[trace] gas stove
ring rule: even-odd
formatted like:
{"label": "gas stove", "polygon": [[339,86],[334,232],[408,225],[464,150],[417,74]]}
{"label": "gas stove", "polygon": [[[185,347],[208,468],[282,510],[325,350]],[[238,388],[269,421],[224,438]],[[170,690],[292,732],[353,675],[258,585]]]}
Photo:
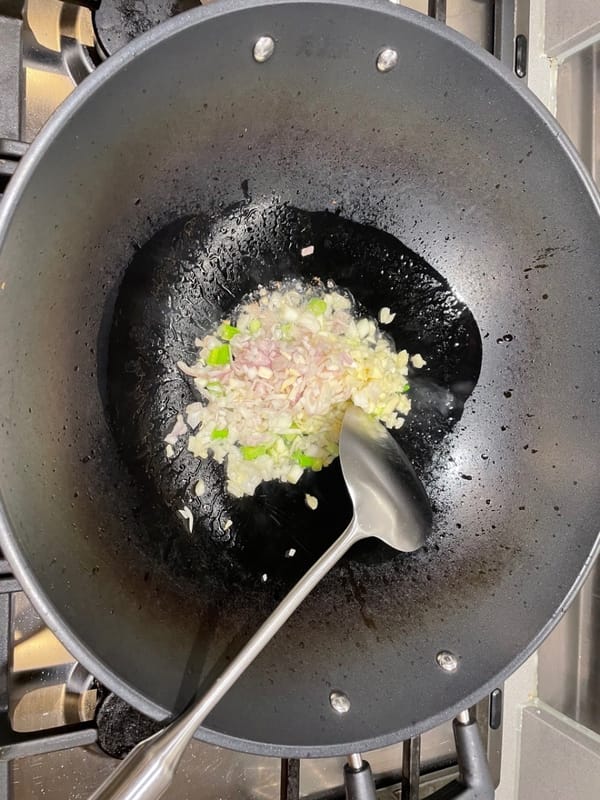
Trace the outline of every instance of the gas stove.
{"label": "gas stove", "polygon": [[[87,798],[135,743],[157,729],[157,724],[137,713],[95,680],[64,648],[39,617],[10,573],[9,565],[0,561],[0,649],[2,653],[0,691],[0,800],[43,796],[48,800]],[[19,160],[50,114],[97,66],[133,38],[170,17],[201,4],[193,0],[0,0],[0,192],[9,180]],[[197,797],[230,800],[246,798],[334,798],[343,795],[343,758],[297,761],[268,758],[236,753],[194,741],[188,750],[168,796],[174,800]],[[529,2],[510,0],[407,0],[401,3],[454,27],[500,58],[525,81],[529,76]],[[456,755],[450,722],[413,740],[368,754],[380,798],[424,799],[456,776]],[[501,686],[471,711],[479,725],[496,786],[500,780],[503,726],[503,691]],[[538,65],[533,79],[544,93],[545,79]]]}
{"label": "gas stove", "polygon": [[[110,773],[118,762],[136,743],[160,727],[106,690],[71,656],[41,620],[9,572],[7,563],[2,561],[4,574],[0,580],[0,638],[4,671],[0,694],[1,709],[0,756],[0,799],[20,800],[41,795],[50,800],[86,798]],[[343,796],[342,781],[344,758],[295,761],[247,755],[192,741],[168,796],[174,800],[200,797],[230,799],[254,797],[292,800],[299,797],[332,798]],[[456,777],[454,741],[450,722],[412,740],[368,754],[380,797],[386,800],[424,798]],[[502,739],[502,693],[499,689],[471,710],[477,718],[495,781],[499,782]]]}

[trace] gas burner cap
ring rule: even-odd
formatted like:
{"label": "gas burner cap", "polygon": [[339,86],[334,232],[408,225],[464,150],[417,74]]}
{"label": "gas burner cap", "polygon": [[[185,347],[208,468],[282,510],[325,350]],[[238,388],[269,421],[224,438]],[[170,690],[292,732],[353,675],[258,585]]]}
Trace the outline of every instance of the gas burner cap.
{"label": "gas burner cap", "polygon": [[133,39],[164,21],[182,12],[199,6],[203,4],[201,0],[101,0],[97,9],[92,12],[97,45],[103,56],[110,56]]}
{"label": "gas burner cap", "polygon": [[163,725],[148,718],[133,708],[113,693],[109,693],[101,702],[96,712],[96,721],[98,732],[98,744],[103,751],[114,758],[124,758],[133,748],[138,743],[161,729]]}

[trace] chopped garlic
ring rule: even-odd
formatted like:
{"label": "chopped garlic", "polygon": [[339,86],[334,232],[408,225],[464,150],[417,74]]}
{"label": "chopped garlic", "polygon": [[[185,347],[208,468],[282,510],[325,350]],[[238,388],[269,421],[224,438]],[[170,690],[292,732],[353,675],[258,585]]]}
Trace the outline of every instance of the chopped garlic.
{"label": "chopped garlic", "polygon": [[261,576],[261,581],[262,583],[266,583],[268,580],[268,575],[265,573],[264,572]]}
{"label": "chopped garlic", "polygon": [[197,497],[199,497],[203,495],[205,491],[205,482],[201,479],[199,480],[198,480],[195,486],[194,492]]}
{"label": "chopped garlic", "polygon": [[296,553],[296,549],[294,548],[289,548],[285,553],[285,557],[288,558],[294,557]]}
{"label": "chopped garlic", "polygon": [[313,254],[315,249],[313,245],[308,245],[310,246],[303,247],[300,252],[301,257],[305,257]]}
{"label": "chopped garlic", "polygon": [[167,444],[165,448],[165,452],[167,459],[171,459],[175,456],[175,452],[172,444]]}
{"label": "chopped garlic", "polygon": [[392,313],[389,307],[382,307],[379,312],[378,316],[380,323],[384,324],[388,324],[392,322],[396,317],[396,313]]}
{"label": "chopped garlic", "polygon": [[370,330],[370,326],[368,318],[361,318],[356,325],[357,335],[358,333],[359,338],[364,339],[368,337]]}
{"label": "chopped garlic", "polygon": [[183,509],[178,510],[179,515],[186,521],[187,521],[189,532],[192,533],[194,524],[194,519],[192,511],[190,510],[188,506],[184,506]]}
{"label": "chopped garlic", "polygon": [[414,354],[411,358],[411,363],[413,367],[417,368],[421,368],[427,363],[420,354]]}
{"label": "chopped garlic", "polygon": [[304,471],[302,467],[298,465],[293,465],[289,471],[287,475],[287,482],[294,484],[301,478]]}
{"label": "chopped garlic", "polygon": [[185,422],[182,414],[177,414],[176,422],[173,428],[170,433],[166,436],[164,440],[167,444],[174,445],[176,444],[179,437],[187,432],[187,426]]}
{"label": "chopped garlic", "polygon": [[316,510],[318,506],[318,499],[310,494],[306,493],[308,494],[305,494],[305,502],[308,507],[312,510]]}
{"label": "chopped garlic", "polygon": [[222,530],[226,532],[227,531],[232,527],[233,523],[231,519],[227,519],[222,526]]}

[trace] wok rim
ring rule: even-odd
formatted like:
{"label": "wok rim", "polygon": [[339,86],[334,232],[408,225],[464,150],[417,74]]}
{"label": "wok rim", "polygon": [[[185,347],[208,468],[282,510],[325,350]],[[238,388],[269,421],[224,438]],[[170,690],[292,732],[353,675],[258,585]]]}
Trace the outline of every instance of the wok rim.
{"label": "wok rim", "polygon": [[[130,64],[136,57],[187,28],[207,20],[259,8],[284,6],[312,5],[356,8],[405,20],[444,39],[479,62],[483,70],[489,70],[506,83],[549,129],[566,155],[600,218],[600,192],[570,139],[546,107],[509,69],[490,53],[453,29],[411,9],[375,0],[255,0],[249,5],[243,0],[219,0],[219,2],[184,12],[137,37],[107,59],[78,85],[53,113],[37,135],[19,164],[0,202],[0,255],[14,215],[31,178],[55,138],[65,128],[74,112],[93,96],[96,90]],[[539,646],[561,619],[584,582],[600,549],[600,529],[577,577],[555,612],[532,640],[502,670],[459,703],[444,709],[406,730],[397,731],[354,742],[312,747],[305,745],[298,747],[246,740],[204,727],[199,728],[194,737],[210,744],[261,756],[308,758],[346,755],[350,752],[365,752],[389,746],[435,727],[476,703],[504,682]],[[93,653],[82,638],[68,625],[46,595],[17,545],[0,487],[0,545],[20,585],[46,625],[54,632],[69,652],[101,682],[141,712],[157,720],[164,720],[171,714],[118,676]]]}

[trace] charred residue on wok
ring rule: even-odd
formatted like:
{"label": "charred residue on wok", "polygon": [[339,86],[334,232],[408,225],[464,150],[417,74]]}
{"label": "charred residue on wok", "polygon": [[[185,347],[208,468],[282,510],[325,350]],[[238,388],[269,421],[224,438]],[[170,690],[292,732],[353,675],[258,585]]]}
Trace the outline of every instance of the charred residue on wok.
{"label": "charred residue on wok", "polygon": [[[120,452],[141,486],[145,500],[141,511],[148,537],[144,543],[177,579],[192,582],[209,568],[217,586],[244,585],[250,591],[272,597],[297,578],[338,535],[350,518],[351,506],[337,462],[318,474],[308,470],[297,485],[262,484],[254,496],[236,499],[225,494],[223,468],[210,460],[201,463],[186,450],[184,437],[177,443],[173,460],[166,459],[163,439],[179,410],[194,399],[189,380],[176,368],[177,361],[194,358],[194,338],[205,334],[249,292],[272,281],[292,277],[329,279],[351,292],[360,308],[373,317],[386,305],[397,315],[386,328],[398,347],[422,354],[428,365],[410,376],[413,409],[397,436],[426,484],[436,483],[440,449],[462,415],[463,407],[478,379],[481,363],[481,338],[473,315],[440,274],[394,237],[371,226],[359,224],[330,212],[307,212],[284,204],[247,202],[230,209],[217,219],[195,214],[168,224],[139,249],[127,270],[116,303],[109,350],[109,414]],[[363,607],[360,585],[363,569],[378,571],[381,582],[393,581],[399,567],[405,572],[426,570],[427,555],[412,557],[397,554],[380,544],[365,542],[354,548],[341,569],[348,589]],[[191,535],[175,514],[185,503],[193,511],[195,523]],[[306,507],[306,492],[320,500],[316,511]],[[204,483],[205,494],[196,498],[194,488],[200,478]],[[301,251],[311,245],[315,252],[303,258]]]}

